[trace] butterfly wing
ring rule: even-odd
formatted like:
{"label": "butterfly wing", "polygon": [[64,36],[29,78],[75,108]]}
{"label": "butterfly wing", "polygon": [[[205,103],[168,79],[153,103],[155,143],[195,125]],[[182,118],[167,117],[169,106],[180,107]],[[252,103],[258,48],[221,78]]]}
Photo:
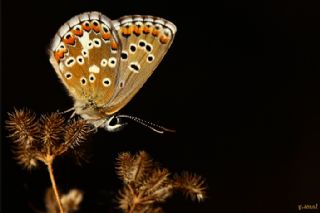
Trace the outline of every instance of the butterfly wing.
{"label": "butterfly wing", "polygon": [[72,18],[61,27],[56,34],[49,49],[50,61],[59,77],[75,101],[75,112],[85,118],[92,119],[98,119],[106,116],[101,109],[113,96],[116,86],[116,82],[118,71],[121,48],[118,35],[110,19],[98,12],[88,12],[76,16]]}
{"label": "butterfly wing", "polygon": [[115,113],[126,105],[135,95],[147,80],[156,68],[168,50],[173,41],[176,32],[176,28],[174,24],[168,21],[158,17],[148,16],[142,16],[136,15],[134,16],[125,16],[117,20],[113,20],[113,24],[118,33],[122,45],[122,49],[120,61],[119,74],[114,96],[112,98],[106,106],[107,111],[111,113]]}

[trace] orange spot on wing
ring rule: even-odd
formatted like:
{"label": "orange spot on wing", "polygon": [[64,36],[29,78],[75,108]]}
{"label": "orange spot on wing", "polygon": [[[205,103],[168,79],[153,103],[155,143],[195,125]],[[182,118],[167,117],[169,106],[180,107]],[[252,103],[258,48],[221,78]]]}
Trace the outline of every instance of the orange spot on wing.
{"label": "orange spot on wing", "polygon": [[92,25],[93,30],[97,33],[100,32],[100,26],[98,26]]}
{"label": "orange spot on wing", "polygon": [[119,48],[118,47],[117,43],[113,40],[112,42],[111,40],[111,44],[110,44],[112,49],[114,50]]}
{"label": "orange spot on wing", "polygon": [[147,26],[144,26],[143,31],[146,35],[147,34],[151,32],[151,28]]}
{"label": "orange spot on wing", "polygon": [[159,30],[155,29],[152,31],[152,35],[156,37],[159,36],[160,32]]}
{"label": "orange spot on wing", "polygon": [[84,23],[83,23],[82,26],[84,30],[89,31],[91,30],[90,24],[89,26],[84,25],[86,24]]}
{"label": "orange spot on wing", "polygon": [[143,28],[142,27],[134,26],[134,31],[133,29],[134,33],[134,34],[139,35],[142,33]]}
{"label": "orange spot on wing", "polygon": [[161,43],[164,44],[168,43],[170,39],[168,36],[162,35],[161,35],[159,40],[160,40]]}
{"label": "orange spot on wing", "polygon": [[83,34],[83,30],[74,30],[72,31],[75,35],[79,36],[82,36]]}
{"label": "orange spot on wing", "polygon": [[102,36],[104,40],[109,40],[111,38],[111,34],[109,33],[103,33]]}
{"label": "orange spot on wing", "polygon": [[60,60],[61,59],[64,57],[64,51],[60,50],[58,52],[57,50],[54,54],[54,56],[58,63]]}
{"label": "orange spot on wing", "polygon": [[121,31],[124,36],[130,36],[133,30],[133,26],[128,26],[130,27],[122,27]]}
{"label": "orange spot on wing", "polygon": [[63,41],[65,44],[74,45],[75,43],[75,37],[74,36],[70,36],[70,38],[66,39],[67,38],[63,39]]}

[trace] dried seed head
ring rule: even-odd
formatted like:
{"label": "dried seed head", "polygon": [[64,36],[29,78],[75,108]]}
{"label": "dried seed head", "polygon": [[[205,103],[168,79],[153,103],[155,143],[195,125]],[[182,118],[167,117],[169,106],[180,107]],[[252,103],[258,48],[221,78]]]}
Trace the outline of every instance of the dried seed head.
{"label": "dried seed head", "polygon": [[188,172],[183,172],[182,175],[176,175],[174,178],[174,187],[175,187],[183,192],[186,196],[191,198],[193,200],[201,201],[205,199],[206,195],[205,191],[207,187],[206,186],[205,181],[202,177],[195,174],[192,174]]}
{"label": "dried seed head", "polygon": [[9,117],[9,118],[6,122],[6,127],[10,133],[9,137],[13,139],[13,141],[17,143],[26,147],[27,148],[28,146],[32,146],[35,141],[37,140],[37,136],[39,132],[38,123],[36,120],[36,115],[28,110],[17,110],[15,109],[13,113],[8,113]]}
{"label": "dried seed head", "polygon": [[85,141],[89,134],[93,132],[93,128],[84,120],[74,120],[70,122],[69,122],[65,128],[64,143],[66,145],[70,147],[70,148],[74,148],[80,144],[81,142]]}
{"label": "dried seed head", "polygon": [[65,120],[60,113],[56,112],[53,113],[44,115],[42,115],[40,120],[41,126],[41,138],[44,144],[56,145],[61,138],[62,133],[64,130],[64,124]]}

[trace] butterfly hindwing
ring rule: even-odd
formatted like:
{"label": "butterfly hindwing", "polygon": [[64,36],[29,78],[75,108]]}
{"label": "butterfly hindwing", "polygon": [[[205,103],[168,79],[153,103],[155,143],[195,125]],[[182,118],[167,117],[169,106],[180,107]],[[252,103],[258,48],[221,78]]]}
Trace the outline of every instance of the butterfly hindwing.
{"label": "butterfly hindwing", "polygon": [[118,36],[110,19],[98,12],[88,12],[76,16],[71,19],[62,26],[54,37],[51,47],[49,51],[50,55],[50,61],[54,67],[56,72],[75,101],[75,105],[76,111],[80,111],[84,109],[89,105],[93,103],[95,109],[91,108],[91,114],[95,114],[94,110],[105,105],[110,100],[114,93],[117,79],[121,47]]}
{"label": "butterfly hindwing", "polygon": [[168,21],[158,17],[148,16],[142,16],[136,15],[134,16],[125,16],[117,20],[113,21],[114,26],[118,33],[122,47],[122,51],[120,57],[119,75],[114,95],[107,105],[106,110],[111,113],[115,113],[126,105],[133,97],[147,80],[161,61],[172,43],[176,32],[176,28],[174,24]]}

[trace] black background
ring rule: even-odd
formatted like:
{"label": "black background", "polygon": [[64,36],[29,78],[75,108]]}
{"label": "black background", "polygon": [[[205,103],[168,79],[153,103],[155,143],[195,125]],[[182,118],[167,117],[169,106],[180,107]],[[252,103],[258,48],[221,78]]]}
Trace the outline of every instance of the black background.
{"label": "black background", "polygon": [[159,135],[133,122],[120,132],[111,133],[101,130],[87,141],[90,162],[79,167],[68,157],[58,158],[54,165],[58,185],[63,192],[75,187],[86,192],[80,212],[116,212],[114,200],[121,185],[114,172],[114,160],[119,152],[145,150],[171,172],[191,171],[200,174],[208,180],[208,200],[199,204],[185,199],[177,193],[163,205],[165,212],[217,212],[221,213],[248,212],[297,212],[299,204],[320,204],[320,104],[319,100],[320,82],[320,5],[309,1],[211,1],[155,1],[100,1],[96,0],[60,1],[2,1],[2,140],[2,175],[2,212],[32,212],[31,208],[44,208],[43,199],[45,189],[51,185],[44,165],[32,171],[24,170],[13,160],[7,133],[3,128],[6,113],[16,108],[27,107],[39,113],[69,109],[73,104],[49,63],[46,51],[51,39],[62,24],[73,16],[86,11],[98,10],[112,19],[129,14],[148,14],[166,18],[177,25],[178,31],[174,42],[166,56],[155,72],[138,94],[121,112],[177,129],[175,134]]}

